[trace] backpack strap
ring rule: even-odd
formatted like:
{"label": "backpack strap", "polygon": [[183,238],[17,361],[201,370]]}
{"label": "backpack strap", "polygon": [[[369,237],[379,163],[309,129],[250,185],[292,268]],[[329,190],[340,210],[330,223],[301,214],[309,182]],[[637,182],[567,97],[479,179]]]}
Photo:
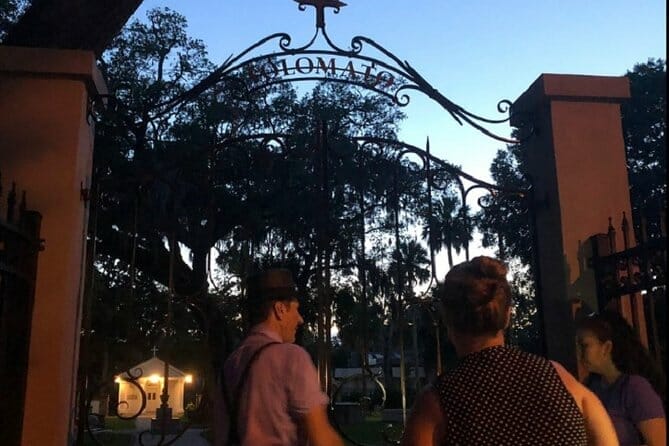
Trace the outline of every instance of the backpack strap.
{"label": "backpack strap", "polygon": [[265,344],[258,348],[249,359],[241,375],[234,394],[234,399],[231,399],[227,388],[224,372],[224,366],[221,371],[222,383],[222,388],[226,405],[228,409],[229,420],[229,424],[227,444],[229,446],[238,445],[240,441],[239,439],[238,424],[238,404],[242,390],[247,380],[251,367],[260,355],[260,353],[268,347],[274,344],[280,344],[282,343],[273,341]]}

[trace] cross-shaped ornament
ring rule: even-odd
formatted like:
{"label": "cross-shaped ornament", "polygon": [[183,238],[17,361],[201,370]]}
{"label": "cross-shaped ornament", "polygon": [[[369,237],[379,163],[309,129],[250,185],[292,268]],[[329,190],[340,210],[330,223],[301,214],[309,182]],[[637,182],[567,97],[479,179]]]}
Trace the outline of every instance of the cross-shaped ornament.
{"label": "cross-shaped ornament", "polygon": [[154,345],[155,346],[151,349],[153,353],[153,356],[156,357],[157,350],[158,350],[156,346]]}
{"label": "cross-shaped ornament", "polygon": [[310,5],[315,7],[317,12],[316,26],[319,28],[324,29],[325,26],[324,13],[325,8],[334,8],[337,13],[339,9],[347,4],[338,0],[293,0],[299,4],[301,11],[305,5]]}

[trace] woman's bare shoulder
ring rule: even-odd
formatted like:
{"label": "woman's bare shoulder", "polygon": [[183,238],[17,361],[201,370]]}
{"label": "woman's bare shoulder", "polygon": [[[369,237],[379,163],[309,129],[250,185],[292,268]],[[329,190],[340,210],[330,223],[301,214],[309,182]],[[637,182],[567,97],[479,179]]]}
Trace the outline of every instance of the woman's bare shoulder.
{"label": "woman's bare shoulder", "polygon": [[589,390],[572,375],[566,368],[556,361],[550,360],[550,361],[567,390],[573,397],[582,413],[584,409],[583,404],[583,400],[587,398],[594,397]]}
{"label": "woman's bare shoulder", "polygon": [[429,385],[423,389],[417,398],[409,417],[402,441],[402,446],[426,445],[440,444],[443,437],[443,431],[444,419],[439,400],[439,396],[433,386]]}
{"label": "woman's bare shoulder", "polygon": [[428,384],[428,385],[424,387],[418,397],[418,401],[422,402],[422,405],[434,411],[441,413],[441,408],[438,393],[436,389],[432,384]]}

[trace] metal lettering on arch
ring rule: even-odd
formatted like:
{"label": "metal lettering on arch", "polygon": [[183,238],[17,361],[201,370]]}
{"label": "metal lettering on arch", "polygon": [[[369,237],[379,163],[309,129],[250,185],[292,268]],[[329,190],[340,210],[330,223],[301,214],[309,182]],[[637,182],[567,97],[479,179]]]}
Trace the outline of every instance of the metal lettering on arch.
{"label": "metal lettering on arch", "polygon": [[390,96],[394,99],[397,95],[399,89],[406,84],[398,75],[384,69],[379,69],[376,62],[354,57],[346,59],[330,54],[302,54],[298,56],[288,55],[272,60],[260,60],[249,63],[240,68],[249,78],[252,82],[247,86],[252,89],[262,88],[278,83],[319,79],[328,81],[337,80],[361,86],[379,93]]}
{"label": "metal lettering on arch", "polygon": [[[460,125],[468,124],[487,136],[505,143],[518,143],[515,139],[504,137],[490,130],[485,126],[509,122],[509,115],[495,120],[472,113],[450,100],[436,89],[406,61],[400,58],[370,38],[363,36],[356,36],[351,39],[349,49],[344,49],[335,43],[327,33],[324,19],[326,8],[333,8],[336,14],[346,4],[337,0],[295,0],[303,12],[310,5],[316,9],[316,31],[308,42],[300,46],[293,45],[293,38],[287,33],[274,33],[256,42],[238,54],[231,56],[208,76],[188,91],[162,104],[167,109],[195,99],[198,95],[227,81],[240,82],[242,88],[252,91],[283,83],[310,81],[322,81],[343,83],[358,86],[388,98],[397,106],[406,106],[410,103],[412,91],[423,94],[442,106]],[[510,112],[511,101],[502,99],[497,105],[498,112],[504,114]]]}

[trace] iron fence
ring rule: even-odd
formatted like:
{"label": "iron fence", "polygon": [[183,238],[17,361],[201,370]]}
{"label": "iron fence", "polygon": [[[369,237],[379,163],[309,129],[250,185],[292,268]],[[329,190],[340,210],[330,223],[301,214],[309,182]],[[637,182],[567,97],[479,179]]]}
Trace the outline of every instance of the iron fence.
{"label": "iron fence", "polygon": [[623,314],[635,329],[640,339],[660,364],[666,356],[666,275],[667,261],[665,208],[650,217],[647,213],[639,214],[639,224],[632,228],[624,212],[620,225],[623,241],[623,249],[619,251],[616,245],[616,230],[610,217],[607,233],[592,237],[593,259],[599,310],[614,309]]}
{"label": "iron fence", "polygon": [[[13,183],[6,200],[6,207],[0,219],[0,393],[2,400],[0,407],[0,437],[3,445],[13,446],[21,444],[21,437],[28,367],[28,361],[38,253],[43,247],[40,237],[41,214],[26,209],[26,192],[21,193],[21,199],[17,202],[16,184]],[[0,197],[2,193],[2,186],[0,181]]]}

